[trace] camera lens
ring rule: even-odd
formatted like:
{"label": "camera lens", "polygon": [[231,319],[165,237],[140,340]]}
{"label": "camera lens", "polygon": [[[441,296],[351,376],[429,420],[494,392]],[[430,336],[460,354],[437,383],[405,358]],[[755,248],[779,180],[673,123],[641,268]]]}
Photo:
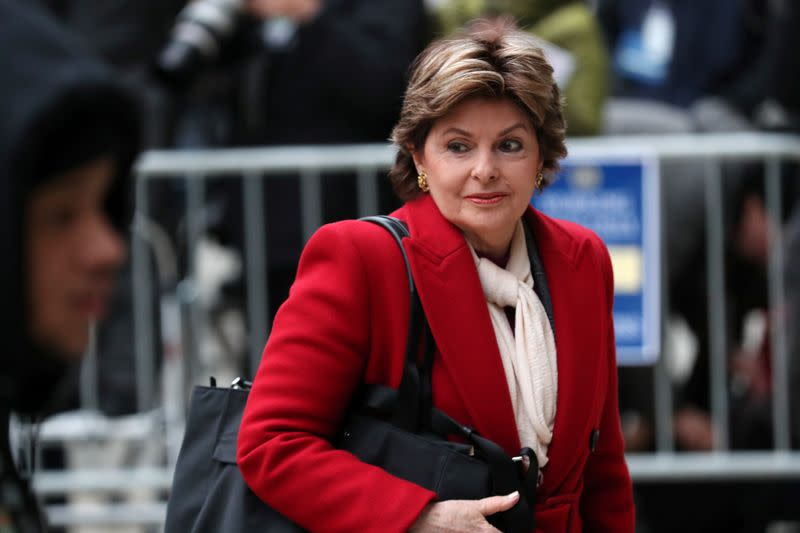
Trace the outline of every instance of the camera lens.
{"label": "camera lens", "polygon": [[188,4],[178,16],[170,40],[159,55],[156,65],[157,71],[166,79],[176,82],[188,82],[205,66],[212,63],[217,59],[224,44],[237,30],[243,16],[244,0],[194,0]]}

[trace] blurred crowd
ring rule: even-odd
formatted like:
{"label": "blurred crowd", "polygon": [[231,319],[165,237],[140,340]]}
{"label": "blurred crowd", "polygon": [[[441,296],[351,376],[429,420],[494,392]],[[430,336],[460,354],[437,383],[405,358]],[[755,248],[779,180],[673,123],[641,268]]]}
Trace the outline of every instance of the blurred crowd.
{"label": "blurred crowd", "polygon": [[[51,16],[85,42],[89,49],[113,68],[142,97],[143,145],[149,148],[196,148],[385,142],[398,114],[409,64],[431,38],[453,32],[476,17],[508,15],[541,39],[565,95],[568,136],[763,131],[800,133],[800,57],[795,53],[800,37],[800,2],[788,0],[320,0],[36,0]],[[794,209],[798,168],[786,165],[782,169],[782,218],[776,225],[766,210],[763,164],[731,163],[723,165],[726,342],[730,366],[730,440],[732,449],[772,448],[770,333],[775,316],[782,316],[788,326],[790,363],[800,360],[800,342],[793,326],[800,301],[800,212]],[[695,162],[662,164],[669,312],[687,326],[697,340],[689,373],[675,378],[675,445],[679,450],[700,451],[712,448],[714,429],[709,412],[709,321],[707,304],[705,168]],[[787,508],[780,503],[785,491],[769,492],[749,487],[702,489],[675,484],[639,487],[641,530],[763,531],[768,519]],[[303,242],[299,182],[293,174],[267,179],[264,194],[268,266],[265,275],[270,287],[270,315],[287,296]],[[129,268],[116,292],[111,319],[100,331],[101,408],[111,415],[135,411],[130,272]],[[240,185],[232,180],[209,180],[207,208],[203,215],[206,251],[241,257],[244,244]],[[629,451],[654,450],[653,377],[651,369],[621,369],[621,397],[624,430]],[[166,179],[150,187],[151,214],[178,251],[178,271],[184,271],[190,259],[185,253],[184,183]],[[355,175],[340,173],[323,176],[323,221],[357,216]],[[780,232],[784,239],[787,308],[777,315],[768,310],[767,277],[770,240]],[[220,282],[211,317],[241,317],[246,299],[243,275],[233,275]],[[246,375],[245,343],[230,338],[218,344],[224,359]],[[684,524],[676,505],[718,510],[705,513],[714,521]],[[792,406],[800,405],[800,368],[791,363]],[[385,213],[397,205],[386,184],[380,191],[380,210]],[[800,409],[793,410],[793,438],[800,438]],[[221,337],[242,332],[241,328],[219,328]]]}

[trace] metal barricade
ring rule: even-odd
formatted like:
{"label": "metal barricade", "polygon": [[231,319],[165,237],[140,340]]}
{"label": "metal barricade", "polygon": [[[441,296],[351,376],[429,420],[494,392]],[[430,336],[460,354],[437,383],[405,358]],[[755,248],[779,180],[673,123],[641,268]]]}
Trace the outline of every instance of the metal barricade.
{"label": "metal barricade", "polygon": [[[773,320],[771,335],[774,450],[758,452],[730,452],[728,438],[727,348],[725,344],[725,271],[723,263],[722,161],[762,160],[765,170],[765,197],[769,215],[774,222],[781,221],[781,162],[800,162],[800,137],[768,134],[716,134],[706,135],[601,137],[571,140],[567,145],[571,156],[591,156],[652,154],[662,162],[695,161],[706,165],[706,201],[708,306],[710,319],[711,415],[716,429],[715,450],[707,453],[676,453],[673,446],[672,415],[672,387],[663,356],[653,368],[656,423],[656,453],[629,454],[627,458],[634,481],[749,480],[800,480],[800,453],[790,450],[789,409],[789,396],[788,360],[785,328],[780,320]],[[304,238],[308,239],[322,222],[321,197],[323,173],[339,171],[353,172],[357,178],[358,215],[374,214],[378,208],[378,178],[393,165],[395,148],[385,145],[336,146],[192,151],[156,151],[145,153],[136,166],[136,213],[132,251],[134,278],[134,309],[138,405],[142,412],[158,407],[152,399],[164,396],[153,363],[152,349],[160,342],[160,333],[153,329],[151,314],[158,303],[153,301],[153,287],[158,278],[147,258],[154,236],[147,190],[154,180],[183,180],[186,186],[187,248],[192,251],[203,233],[203,221],[197,218],[205,201],[205,184],[208,177],[242,180],[242,190],[246,272],[265,272],[268,261],[265,250],[264,181],[279,174],[296,173],[301,185],[301,218]],[[268,290],[264,276],[250,276],[246,279],[248,354],[251,368],[257,368],[269,331]],[[770,244],[768,280],[770,313],[779,313],[784,304],[783,244],[779,233]],[[178,297],[188,308],[192,332],[202,331],[206,319],[191,298],[191,286],[182,286]],[[181,431],[166,439],[172,449],[162,475],[149,476],[147,483],[167,480],[175,459]],[[166,428],[181,429],[185,406],[185,398],[171,409]],[[191,281],[198,268],[190,253],[185,280]],[[663,320],[667,320],[668,293],[662,298]],[[667,287],[662,277],[662,292]]]}

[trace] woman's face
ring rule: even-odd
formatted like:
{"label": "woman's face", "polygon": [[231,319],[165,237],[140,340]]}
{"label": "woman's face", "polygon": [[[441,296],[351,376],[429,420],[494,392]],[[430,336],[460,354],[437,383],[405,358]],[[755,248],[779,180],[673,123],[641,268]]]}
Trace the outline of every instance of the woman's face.
{"label": "woman's face", "polygon": [[426,173],[431,196],[445,218],[462,230],[468,240],[480,254],[499,257],[506,254],[517,222],[526,209],[535,190],[536,176],[543,169],[536,133],[527,115],[508,99],[473,98],[460,103],[451,112],[434,123],[421,152],[414,152],[414,160],[418,171]]}
{"label": "woman's face", "polygon": [[109,158],[100,158],[47,182],[33,192],[27,204],[27,252],[28,296],[32,337],[40,344],[67,356],[80,356],[87,346],[90,321],[102,317],[112,288],[112,278],[125,256],[124,242],[110,224],[104,209],[104,204],[114,171],[114,162]]}

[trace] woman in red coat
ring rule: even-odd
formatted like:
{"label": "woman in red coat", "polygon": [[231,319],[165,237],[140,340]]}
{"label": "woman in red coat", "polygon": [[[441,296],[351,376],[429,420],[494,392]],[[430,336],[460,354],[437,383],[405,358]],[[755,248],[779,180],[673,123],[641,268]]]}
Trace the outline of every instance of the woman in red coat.
{"label": "woman in red coat", "polygon": [[[546,186],[566,152],[560,94],[535,39],[503,23],[476,27],[455,39],[433,43],[416,61],[400,118],[392,137],[400,149],[391,175],[397,192],[407,203],[393,215],[407,223],[411,235],[404,242],[420,297],[437,345],[433,374],[434,405],[499,444],[512,456],[524,445],[535,450],[540,468],[535,511],[538,532],[634,532],[634,516],[631,482],[624,459],[618,412],[615,344],[612,319],[613,277],[607,249],[595,234],[574,224],[551,219],[529,206],[533,193]],[[348,221],[323,226],[306,245],[289,298],[279,311],[243,417],[238,443],[238,462],[243,476],[255,493],[287,517],[312,532],[439,532],[496,531],[484,517],[516,505],[518,495],[496,496],[477,501],[437,501],[433,492],[393,476],[331,445],[354,390],[361,382],[399,386],[404,364],[409,297],[402,257],[387,231],[366,222]]]}

